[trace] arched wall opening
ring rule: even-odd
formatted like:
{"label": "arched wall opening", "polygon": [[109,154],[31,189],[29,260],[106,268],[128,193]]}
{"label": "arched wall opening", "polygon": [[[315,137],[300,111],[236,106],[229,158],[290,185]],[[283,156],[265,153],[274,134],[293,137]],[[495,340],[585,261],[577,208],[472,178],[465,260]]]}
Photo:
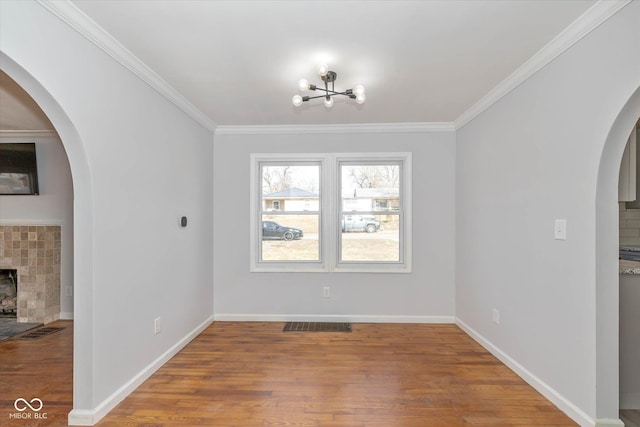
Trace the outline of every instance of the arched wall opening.
{"label": "arched wall opening", "polygon": [[601,157],[598,174],[596,198],[596,360],[596,413],[598,419],[617,419],[619,407],[619,268],[618,264],[619,236],[618,180],[621,160],[630,132],[640,116],[640,87],[638,87],[630,97],[616,118],[606,139]]}
{"label": "arched wall opening", "polygon": [[4,52],[0,50],[0,68],[30,95],[48,117],[59,135],[67,155],[71,171],[74,200],[73,204],[74,222],[74,337],[73,360],[73,403],[74,411],[93,408],[94,404],[93,399],[93,352],[92,338],[93,253],[93,226],[92,189],[90,168],[82,141],[76,129],[66,113],[53,97],[33,76],[30,72],[17,63]]}

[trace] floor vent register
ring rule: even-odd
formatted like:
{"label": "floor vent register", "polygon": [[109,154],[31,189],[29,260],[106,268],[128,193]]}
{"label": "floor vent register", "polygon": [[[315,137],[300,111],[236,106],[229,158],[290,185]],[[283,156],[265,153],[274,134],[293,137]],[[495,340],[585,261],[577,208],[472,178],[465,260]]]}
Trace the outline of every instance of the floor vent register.
{"label": "floor vent register", "polygon": [[283,329],[283,332],[352,332],[352,323],[324,322],[286,322]]}

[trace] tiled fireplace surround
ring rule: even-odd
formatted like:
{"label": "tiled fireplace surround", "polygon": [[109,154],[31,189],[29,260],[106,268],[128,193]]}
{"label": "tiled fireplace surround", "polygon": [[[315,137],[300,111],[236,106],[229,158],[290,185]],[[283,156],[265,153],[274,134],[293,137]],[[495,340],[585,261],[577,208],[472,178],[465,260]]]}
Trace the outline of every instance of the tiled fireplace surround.
{"label": "tiled fireplace surround", "polygon": [[54,225],[0,225],[0,269],[16,269],[18,278],[17,317],[17,322],[48,323],[58,319],[60,312],[60,281],[61,227]]}

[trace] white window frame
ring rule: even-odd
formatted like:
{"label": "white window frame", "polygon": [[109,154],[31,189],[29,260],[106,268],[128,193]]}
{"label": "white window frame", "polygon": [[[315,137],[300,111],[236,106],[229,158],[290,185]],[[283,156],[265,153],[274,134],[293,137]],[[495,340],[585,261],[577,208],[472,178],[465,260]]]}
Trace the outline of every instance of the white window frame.
{"label": "white window frame", "polygon": [[[341,261],[341,243],[343,234],[340,227],[336,227],[335,240],[336,253],[333,258],[335,262],[334,271],[383,272],[411,272],[411,197],[411,153],[359,153],[357,154],[340,154],[335,156],[336,204],[336,219],[341,225],[342,215],[379,215],[389,211],[391,215],[398,215],[399,221],[399,261]],[[370,211],[342,211],[342,201],[341,166],[350,164],[361,165],[399,164],[399,211],[393,211],[389,209],[377,212],[373,206]]]}
{"label": "white window frame", "polygon": [[[411,152],[380,152],[373,153],[255,153],[250,155],[250,272],[351,272],[384,273],[412,273],[412,205],[411,201],[412,189]],[[359,261],[340,261],[341,187],[339,168],[342,162],[382,163],[389,162],[400,162],[400,208],[398,213],[400,221],[399,237],[400,241],[400,258],[399,262]],[[320,163],[319,195],[319,261],[263,261],[259,260],[261,247],[262,182],[261,169],[263,163]]]}
{"label": "white window frame", "polygon": [[[250,218],[251,222],[250,231],[250,272],[286,272],[290,271],[301,272],[308,272],[327,271],[327,254],[325,237],[327,206],[325,168],[326,159],[324,154],[283,154],[268,153],[264,154],[251,154],[250,178],[251,182],[250,195]],[[320,197],[318,209],[319,221],[318,225],[319,251],[319,261],[275,261],[271,260],[265,261],[260,260],[262,244],[261,233],[262,213],[274,213],[262,210],[262,186],[261,165],[278,164],[276,163],[305,165],[320,164],[319,191]],[[277,214],[288,215],[295,215],[297,212],[286,212],[281,209]]]}

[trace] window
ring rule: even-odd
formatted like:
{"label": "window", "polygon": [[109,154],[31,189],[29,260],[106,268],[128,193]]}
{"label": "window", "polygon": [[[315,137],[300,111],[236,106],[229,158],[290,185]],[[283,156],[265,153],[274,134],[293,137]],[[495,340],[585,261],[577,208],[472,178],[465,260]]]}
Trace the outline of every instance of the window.
{"label": "window", "polygon": [[358,154],[252,154],[251,159],[251,271],[325,271],[410,272],[411,226],[410,153],[367,153]]}
{"label": "window", "polygon": [[[400,240],[400,210],[389,210],[386,200],[394,200],[399,206],[402,202],[400,191],[402,162],[397,160],[386,162],[377,161],[365,162],[359,161],[339,161],[339,179],[341,183],[341,201],[340,205],[341,231],[339,235],[339,263],[360,262],[399,263],[402,258]],[[384,198],[384,203],[379,202]]]}
{"label": "window", "polygon": [[284,160],[263,161],[259,163],[259,172],[258,177],[260,189],[258,210],[260,242],[258,246],[258,262],[320,262],[320,177],[321,163],[317,161],[298,161],[283,159]]}

